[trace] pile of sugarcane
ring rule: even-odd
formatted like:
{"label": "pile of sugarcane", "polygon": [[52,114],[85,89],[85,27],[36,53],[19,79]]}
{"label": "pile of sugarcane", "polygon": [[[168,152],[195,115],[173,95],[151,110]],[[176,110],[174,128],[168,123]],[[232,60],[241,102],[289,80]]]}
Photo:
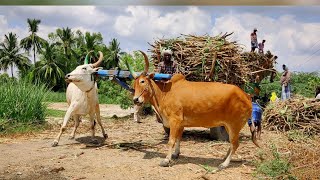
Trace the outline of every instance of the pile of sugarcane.
{"label": "pile of sugarcane", "polygon": [[266,128],[270,130],[275,130],[283,132],[290,130],[301,130],[304,134],[309,135],[320,134],[320,101],[313,100],[311,99],[299,98],[297,99],[291,99],[287,101],[282,101],[269,104],[266,108],[264,112],[264,117],[263,122]]}
{"label": "pile of sugarcane", "polygon": [[174,59],[178,64],[178,71],[186,76],[186,79],[193,81],[215,81],[238,85],[241,86],[247,82],[251,81],[251,76],[253,71],[262,70],[259,66],[266,57],[261,58],[257,53],[250,53],[253,55],[241,54],[242,49],[236,41],[231,42],[226,39],[233,33],[225,33],[213,37],[208,35],[201,36],[189,35],[181,35],[180,37],[173,39],[161,39],[157,40],[152,44],[150,44],[152,48],[148,50],[151,51],[152,55],[151,57],[156,68],[161,59],[161,51],[164,49],[172,49]]}
{"label": "pile of sugarcane", "polygon": [[269,51],[268,50],[265,54],[245,52],[241,54],[241,55],[244,60],[246,65],[250,72],[249,77],[250,75],[250,80],[253,81],[257,75],[262,76],[258,79],[260,80],[269,75],[271,75],[272,72],[276,72],[274,66],[276,62],[276,59],[274,59],[274,55]]}
{"label": "pile of sugarcane", "polygon": [[197,81],[217,81],[240,85],[244,84],[247,80],[247,71],[249,71],[247,67],[243,65],[240,52],[241,50],[240,46],[235,42],[229,42],[226,38],[231,35],[226,33],[226,34],[213,37],[206,35],[202,36],[186,35],[173,39],[160,39],[155,41],[154,44],[149,44],[153,47],[149,50],[152,52],[152,58],[156,67],[161,60],[161,49],[168,48],[172,50],[174,59],[178,64],[179,72],[185,75],[188,80]]}

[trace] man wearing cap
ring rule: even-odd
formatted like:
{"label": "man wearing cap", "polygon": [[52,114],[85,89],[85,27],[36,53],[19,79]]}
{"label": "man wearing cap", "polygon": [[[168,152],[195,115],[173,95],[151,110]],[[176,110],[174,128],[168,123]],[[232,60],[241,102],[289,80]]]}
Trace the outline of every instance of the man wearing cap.
{"label": "man wearing cap", "polygon": [[172,74],[177,73],[177,65],[173,60],[172,55],[172,51],[169,49],[164,49],[161,53],[162,59],[161,63],[160,61],[156,70],[156,72],[157,72],[165,74]]}
{"label": "man wearing cap", "polygon": [[[177,73],[178,68],[177,67],[177,63],[173,61],[172,55],[172,51],[169,49],[163,49],[161,53],[162,60],[158,65],[156,70],[155,68],[155,72],[166,74],[173,74]],[[138,122],[138,123],[142,122],[140,121],[140,117],[138,114],[141,108],[141,106],[134,105],[134,121]],[[160,122],[162,122],[161,121],[157,115],[157,121]]]}
{"label": "man wearing cap", "polygon": [[256,35],[257,30],[255,27],[253,31],[251,34],[251,52],[254,52],[256,50],[254,49],[258,47],[257,34]]}

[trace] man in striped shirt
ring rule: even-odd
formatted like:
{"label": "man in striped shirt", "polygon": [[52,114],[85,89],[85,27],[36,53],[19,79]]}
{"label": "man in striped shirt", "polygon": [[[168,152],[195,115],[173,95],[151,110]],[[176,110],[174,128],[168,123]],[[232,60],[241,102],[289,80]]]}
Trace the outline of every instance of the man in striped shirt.
{"label": "man in striped shirt", "polygon": [[157,72],[165,74],[172,74],[177,73],[177,63],[173,61],[172,55],[172,51],[169,49],[166,49],[161,52],[162,57],[163,61],[159,62],[158,66],[156,70]]}

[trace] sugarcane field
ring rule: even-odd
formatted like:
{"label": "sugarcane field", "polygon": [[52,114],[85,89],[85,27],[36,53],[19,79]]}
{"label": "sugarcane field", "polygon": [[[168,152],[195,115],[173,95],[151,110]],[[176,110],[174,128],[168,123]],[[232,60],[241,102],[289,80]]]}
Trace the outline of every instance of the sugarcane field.
{"label": "sugarcane field", "polygon": [[[10,6],[12,11],[0,4],[0,123],[0,179],[55,180],[106,179],[110,180],[141,179],[211,180],[216,179],[320,179],[320,97],[319,34],[320,23],[318,6],[301,8],[304,19],[297,16],[300,6],[274,7],[244,6],[231,10],[233,6],[216,7],[184,6],[44,6]],[[275,12],[276,7],[283,11]]]}

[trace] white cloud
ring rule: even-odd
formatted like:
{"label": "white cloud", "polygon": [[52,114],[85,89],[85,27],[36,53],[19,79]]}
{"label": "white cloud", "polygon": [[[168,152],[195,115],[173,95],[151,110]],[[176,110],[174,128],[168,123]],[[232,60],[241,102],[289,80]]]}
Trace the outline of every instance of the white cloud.
{"label": "white cloud", "polygon": [[140,6],[130,6],[125,10],[128,14],[117,17],[115,23],[114,28],[116,32],[120,35],[130,37],[139,37],[145,40],[149,41],[154,38],[158,38],[176,36],[180,35],[182,33],[187,34],[192,33],[203,33],[208,32],[210,27],[211,19],[210,15],[196,7],[190,7],[183,11],[177,11],[165,14],[162,15],[160,11],[152,8]]}
{"label": "white cloud", "polygon": [[2,15],[0,15],[0,40],[1,42],[4,38],[4,35],[9,34],[7,33],[12,32],[16,34],[18,38],[18,40],[19,40],[24,37],[26,36],[26,32],[23,28],[19,27],[15,27],[13,28],[9,26],[7,21],[8,21],[6,17]]}
{"label": "white cloud", "polygon": [[[26,6],[22,7],[10,7],[10,10],[1,11],[0,16],[0,40],[9,32],[15,32],[20,39],[25,37],[29,34],[27,26],[27,18],[32,18],[41,19],[38,35],[46,39],[48,33],[55,32],[56,28],[69,27],[74,31],[79,29],[83,32],[87,31],[92,32],[101,32],[104,36],[105,41],[116,37],[120,42],[122,49],[129,51],[140,49],[146,50],[149,47],[147,42],[152,43],[154,39],[161,38],[170,38],[179,36],[181,34],[196,34],[201,35],[208,33],[215,36],[221,32],[234,32],[233,39],[246,46],[245,50],[250,51],[250,33],[254,27],[258,28],[258,40],[266,39],[265,49],[270,50],[275,54],[279,56],[279,64],[286,63],[291,67],[294,67],[308,59],[313,52],[320,48],[320,41],[315,47],[311,48],[319,40],[320,34],[320,26],[319,17],[316,16],[307,18],[309,22],[298,16],[302,14],[309,17],[307,8],[302,8],[300,12],[295,13],[296,8],[287,7],[289,11],[277,12],[278,8],[267,8],[268,10],[261,13],[257,11],[252,12],[249,7],[243,11],[224,13],[228,10],[223,10],[215,8],[189,7],[170,8],[143,6],[131,6],[125,7],[121,10],[113,11],[108,8],[103,8],[92,6]],[[293,70],[316,70],[320,64],[312,65],[319,60],[320,52],[317,52],[308,63]],[[290,12],[286,14],[283,12]]]}
{"label": "white cloud", "polygon": [[41,17],[58,18],[60,19],[56,22],[63,21],[68,21],[72,23],[79,22],[84,25],[93,26],[97,26],[107,22],[110,21],[110,17],[106,14],[100,11],[94,6],[27,6],[29,7],[18,8],[19,12],[15,13],[23,14],[28,17],[33,15],[32,14],[34,13],[43,16]]}
{"label": "white cloud", "polygon": [[[273,18],[249,13],[235,14],[229,13],[216,18],[215,23],[212,29],[212,34],[217,35],[219,32],[234,31],[234,37],[240,44],[244,44],[246,46],[245,51],[250,51],[250,34],[254,27],[258,28],[258,41],[260,42],[264,39],[266,39],[265,50],[269,50],[273,53],[279,56],[278,60],[279,64],[287,64],[293,68],[293,70],[298,70],[302,67],[296,64],[302,64],[306,59],[305,57],[309,56],[311,52],[307,50],[318,41],[320,36],[320,23],[306,23],[297,21],[295,17],[291,15],[284,15],[277,18]],[[309,66],[310,70],[317,71],[316,67]]]}

